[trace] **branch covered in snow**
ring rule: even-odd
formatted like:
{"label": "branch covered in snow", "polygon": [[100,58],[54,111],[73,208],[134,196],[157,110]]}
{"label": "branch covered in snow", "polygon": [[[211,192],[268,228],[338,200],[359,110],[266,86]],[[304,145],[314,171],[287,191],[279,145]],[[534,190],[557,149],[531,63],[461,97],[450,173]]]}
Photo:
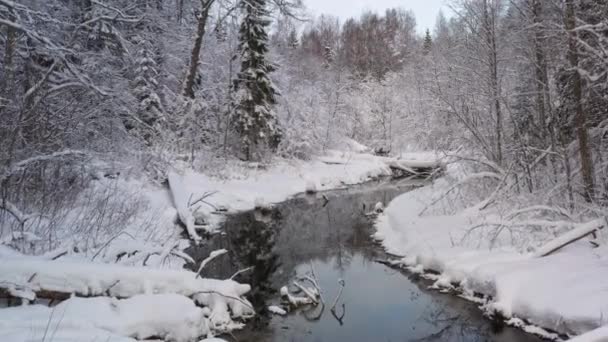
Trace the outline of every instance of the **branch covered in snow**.
{"label": "branch covered in snow", "polygon": [[2,186],[7,179],[14,174],[22,172],[30,166],[30,165],[41,162],[47,162],[68,157],[81,157],[89,155],[89,153],[84,151],[74,150],[64,150],[57,152],[53,153],[44,155],[40,155],[28,158],[20,161],[12,165],[0,175],[0,186]]}
{"label": "branch covered in snow", "polygon": [[218,280],[198,278],[195,273],[183,270],[163,270],[140,267],[131,267],[116,265],[69,261],[50,261],[43,259],[31,257],[5,258],[0,265],[0,287],[6,283],[30,289],[34,292],[43,296],[53,294],[66,298],[73,294],[77,296],[87,297],[96,296],[108,296],[120,298],[128,298],[142,294],[168,294],[173,293],[194,298],[203,305],[233,313],[235,317],[247,316],[252,314],[251,305],[244,297],[250,290],[250,286],[237,283],[231,280]]}
{"label": "branch covered in snow", "polygon": [[567,233],[551,241],[540,248],[535,253],[535,257],[546,257],[575,242],[580,240],[594,233],[599,230],[604,229],[608,223],[607,218],[602,218],[578,226],[574,229]]}
{"label": "branch covered in snow", "polygon": [[201,273],[205,266],[216,258],[228,253],[228,251],[224,249],[214,251],[205,259],[201,262],[201,264],[196,273],[197,277],[201,277]]}
{"label": "branch covered in snow", "polygon": [[181,221],[186,227],[187,232],[190,238],[198,243],[201,239],[200,235],[198,234],[194,216],[190,206],[189,205],[190,197],[186,188],[181,179],[181,176],[175,173],[169,173],[169,183],[174,203],[178,212],[179,217]]}

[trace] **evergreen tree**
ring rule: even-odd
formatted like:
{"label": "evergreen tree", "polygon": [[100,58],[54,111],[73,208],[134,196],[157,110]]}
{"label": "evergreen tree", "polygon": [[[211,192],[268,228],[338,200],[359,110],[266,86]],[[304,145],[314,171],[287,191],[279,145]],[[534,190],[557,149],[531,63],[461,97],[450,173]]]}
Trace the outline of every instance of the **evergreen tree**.
{"label": "evergreen tree", "polygon": [[273,149],[277,147],[280,142],[282,134],[275,114],[273,110],[278,93],[268,74],[276,69],[266,58],[268,51],[268,39],[267,28],[270,23],[268,19],[269,12],[266,8],[266,0],[250,0],[242,3],[241,6],[245,14],[239,33],[239,48],[241,55],[241,69],[234,83],[236,94],[236,102],[233,124],[236,130],[240,134],[242,147],[246,159],[251,160],[252,154],[260,144],[264,144]]}
{"label": "evergreen tree", "polygon": [[295,29],[292,29],[289,34],[288,40],[288,44],[291,49],[297,49],[299,46],[300,45],[298,35]]}
{"label": "evergreen tree", "polygon": [[216,40],[219,42],[226,42],[227,40],[228,34],[227,30],[225,26],[222,22],[218,22],[216,28],[215,27],[215,32]]}
{"label": "evergreen tree", "polygon": [[158,121],[162,119],[163,115],[163,108],[161,100],[157,93],[158,83],[156,79],[158,75],[156,68],[156,64],[148,49],[144,48],[138,52],[139,57],[137,61],[136,76],[133,82],[133,93],[138,101],[137,116],[148,127],[142,128],[146,133],[142,134],[148,142],[150,138],[150,128],[154,128]]}
{"label": "evergreen tree", "polygon": [[323,64],[324,68],[328,68],[333,64],[335,56],[333,49],[329,45],[325,45],[323,55]]}
{"label": "evergreen tree", "polygon": [[430,53],[432,49],[433,43],[432,37],[429,29],[426,30],[423,46],[425,56],[426,55]]}

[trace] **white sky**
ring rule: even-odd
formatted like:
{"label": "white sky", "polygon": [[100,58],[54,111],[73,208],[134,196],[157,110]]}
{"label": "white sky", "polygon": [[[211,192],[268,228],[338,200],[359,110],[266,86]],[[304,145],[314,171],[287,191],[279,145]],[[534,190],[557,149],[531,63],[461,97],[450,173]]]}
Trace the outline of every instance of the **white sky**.
{"label": "white sky", "polygon": [[303,0],[310,12],[316,15],[324,14],[328,14],[340,17],[342,22],[351,17],[359,17],[364,10],[371,10],[382,14],[386,8],[402,8],[412,10],[415,14],[417,22],[417,30],[420,35],[428,28],[433,31],[435,21],[440,9],[443,9],[444,15],[449,16],[450,10],[445,6],[446,0]]}

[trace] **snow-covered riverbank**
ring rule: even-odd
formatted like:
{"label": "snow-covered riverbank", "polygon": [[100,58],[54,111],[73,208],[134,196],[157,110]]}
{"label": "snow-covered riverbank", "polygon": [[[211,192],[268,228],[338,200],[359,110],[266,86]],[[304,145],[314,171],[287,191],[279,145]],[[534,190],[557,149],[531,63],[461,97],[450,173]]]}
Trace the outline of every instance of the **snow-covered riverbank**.
{"label": "snow-covered riverbank", "polygon": [[[362,183],[382,177],[391,176],[392,172],[389,163],[390,159],[363,153],[353,153],[330,151],[327,155],[308,161],[293,161],[281,160],[267,167],[254,168],[250,166],[246,168],[231,167],[226,168],[226,172],[214,177],[190,170],[170,175],[170,181],[176,206],[183,211],[190,211],[199,223],[196,228],[212,232],[218,228],[224,216],[222,212],[234,213],[250,210],[260,206],[265,206],[284,201],[295,195],[306,192],[325,191]],[[190,235],[195,239],[199,238],[197,233],[190,230]],[[203,197],[204,201],[197,201]]]}
{"label": "snow-covered riverbank", "polygon": [[[564,335],[572,336],[582,334],[608,324],[608,250],[605,245],[595,249],[584,239],[546,257],[537,256],[539,250],[550,250],[559,232],[584,229],[590,225],[602,226],[603,222],[576,225],[564,222],[534,221],[524,219],[525,215],[518,217],[522,221],[516,222],[514,212],[525,213],[526,208],[516,208],[509,215],[495,210],[480,210],[480,206],[469,208],[459,208],[453,204],[460,200],[454,196],[441,197],[452,188],[453,183],[441,178],[431,186],[421,188],[403,195],[392,202],[378,220],[376,237],[390,253],[405,257],[398,263],[414,272],[432,271],[440,275],[427,275],[435,280],[436,289],[451,289],[458,286],[457,292],[470,299],[483,302],[483,309],[490,313],[500,313],[513,325],[520,326],[526,330],[552,338],[559,338],[556,334],[544,331],[540,327]],[[581,341],[606,341],[606,335],[595,332],[599,337],[576,340]],[[552,229],[538,228],[550,225]],[[479,295],[486,296],[483,301]]]}
{"label": "snow-covered riverbank", "polygon": [[[246,297],[250,287],[230,280],[201,279],[196,273],[182,270],[183,264],[195,262],[182,252],[191,243],[182,237],[183,227],[177,224],[179,203],[196,216],[197,228],[210,232],[216,230],[226,214],[249,210],[257,206],[281,202],[302,192],[330,190],[364,182],[393,174],[390,165],[405,162],[364,153],[335,151],[309,161],[277,160],[268,166],[249,166],[235,162],[213,176],[189,170],[174,171],[170,181],[179,183],[181,191],[172,195],[167,190],[150,184],[143,180],[124,177],[115,179],[102,178],[93,183],[94,193],[108,193],[107,211],[137,205],[138,211],[126,221],[127,225],[98,229],[93,236],[90,230],[68,227],[55,233],[52,251],[43,236],[37,236],[38,228],[25,226],[26,232],[16,232],[3,235],[0,244],[0,289],[6,294],[22,299],[24,303],[36,300],[62,302],[57,307],[49,308],[45,305],[31,305],[0,309],[0,341],[51,340],[55,342],[79,342],[85,338],[124,342],[160,336],[167,341],[187,342],[239,328],[244,319],[253,313]],[[88,199],[83,199],[82,204],[71,209],[75,212],[85,212]],[[27,245],[29,253],[23,253],[16,250]],[[422,161],[427,156],[412,156]],[[72,295],[80,297],[67,299]]]}

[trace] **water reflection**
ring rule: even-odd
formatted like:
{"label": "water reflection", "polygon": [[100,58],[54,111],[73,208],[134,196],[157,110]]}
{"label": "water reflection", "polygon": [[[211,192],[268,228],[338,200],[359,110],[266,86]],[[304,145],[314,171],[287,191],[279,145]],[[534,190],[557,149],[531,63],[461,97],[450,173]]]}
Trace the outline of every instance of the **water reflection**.
{"label": "water reflection", "polygon": [[[226,222],[223,235],[214,237],[207,246],[194,248],[189,252],[198,260],[204,259],[213,249],[226,248],[231,252],[227,258],[218,259],[204,271],[205,275],[227,278],[239,270],[254,266],[253,272],[240,274],[238,280],[252,284],[251,300],[260,314],[248,330],[231,337],[237,341],[496,341],[504,342],[509,341],[525,342],[538,340],[519,331],[498,326],[483,318],[475,306],[452,296],[429,291],[425,282],[389,268],[375,261],[387,257],[370,239],[372,221],[364,215],[378,202],[387,203],[396,196],[411,189],[412,184],[397,184],[391,183],[315,196],[300,197],[264,213],[258,211],[231,216]],[[333,315],[327,307],[305,307],[286,317],[271,317],[266,311],[267,305],[279,303],[277,290],[297,277],[310,272],[311,264],[319,281],[326,302],[332,302],[340,287],[338,279],[345,280],[344,291],[336,311]]]}

